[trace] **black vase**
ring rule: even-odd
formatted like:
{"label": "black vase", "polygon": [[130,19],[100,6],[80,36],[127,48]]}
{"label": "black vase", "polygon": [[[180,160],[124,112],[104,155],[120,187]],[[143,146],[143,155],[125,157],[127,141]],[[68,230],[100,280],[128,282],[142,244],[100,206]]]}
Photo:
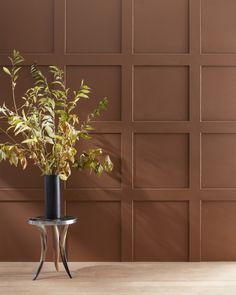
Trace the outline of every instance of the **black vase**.
{"label": "black vase", "polygon": [[47,219],[57,219],[61,218],[61,204],[60,183],[60,179],[58,175],[45,175],[44,178],[44,196],[45,200],[44,213],[44,217]]}

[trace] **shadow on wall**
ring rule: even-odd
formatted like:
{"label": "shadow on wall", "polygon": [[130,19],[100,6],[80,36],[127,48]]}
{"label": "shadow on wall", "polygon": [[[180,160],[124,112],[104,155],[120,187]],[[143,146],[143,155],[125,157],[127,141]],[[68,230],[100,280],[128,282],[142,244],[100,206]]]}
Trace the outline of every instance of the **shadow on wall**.
{"label": "shadow on wall", "polygon": [[[63,193],[68,198],[72,192],[75,197],[72,201],[67,201],[67,214],[80,217],[78,224],[71,226],[69,231],[68,252],[70,261],[121,261],[121,212],[120,193],[121,177],[120,138],[117,134],[100,134],[94,138],[94,145],[100,146],[110,154],[115,163],[114,173],[100,177],[90,175],[86,173],[75,172]],[[0,260],[17,261],[37,261],[39,254],[39,236],[36,230],[25,223],[30,216],[40,215],[43,211],[43,203],[30,201],[35,199],[35,192],[42,200],[43,190],[43,180],[38,170],[34,168],[30,168],[23,172],[4,163],[7,171],[0,169],[0,182],[7,184],[8,188],[16,186],[16,181],[21,189],[11,190],[1,190],[2,200],[9,194],[20,202],[3,202],[0,204],[1,220],[0,231],[3,237],[0,244],[2,256]],[[141,261],[184,261],[188,260],[188,206],[187,202],[140,201],[142,202],[134,202],[134,222],[133,226],[134,248],[134,260]],[[142,191],[142,199],[149,200],[148,191]],[[36,191],[32,185],[36,179],[39,182]],[[127,166],[122,169],[130,171],[125,175],[131,176],[131,169]],[[129,223],[122,231],[126,237],[125,231],[129,231]],[[81,183],[81,179],[86,182],[86,186]],[[14,177],[9,177],[12,173],[16,173]],[[89,193],[93,200],[87,198]],[[28,185],[27,190],[23,185]],[[48,258],[52,257],[49,252]],[[21,199],[26,200],[20,203]],[[123,160],[122,165],[126,165]]]}
{"label": "shadow on wall", "polygon": [[77,147],[79,152],[79,154],[91,148],[102,148],[104,152],[104,155],[109,154],[114,164],[114,169],[111,174],[105,172],[100,176],[95,175],[95,174],[88,171],[83,171],[83,172],[73,169],[71,177],[67,180],[66,187],[69,189],[95,189],[99,188],[104,189],[117,189],[121,188],[121,160],[120,156],[121,152],[121,138],[120,134],[110,133],[98,133],[92,134],[93,139],[80,141]]}
{"label": "shadow on wall", "polygon": [[[67,183],[68,196],[72,188],[75,197],[73,201],[67,201],[67,215],[79,216],[79,220],[77,224],[71,226],[69,234],[68,247],[69,260],[74,261],[121,261],[121,207],[120,198],[121,196],[119,192],[121,188],[121,166],[120,151],[121,149],[120,134],[97,134],[93,140],[94,146],[101,147],[111,158],[114,163],[114,171],[109,174],[105,173],[99,177],[95,175],[89,175],[89,171],[84,173],[76,172]],[[93,200],[88,200],[84,196],[86,189],[86,196],[88,191]],[[87,141],[83,147],[86,148],[89,141]],[[75,199],[78,194],[78,200]]]}
{"label": "shadow on wall", "polygon": [[[38,168],[29,164],[25,172],[20,167],[16,168],[10,166],[7,162],[3,162],[0,166],[0,228],[2,238],[0,242],[0,261],[37,261],[39,258],[39,235],[36,229],[26,224],[28,217],[43,215],[43,205],[41,200],[43,200],[43,178]],[[87,172],[83,172],[73,171],[72,179],[68,181],[67,189],[62,189],[62,194],[66,198],[70,193],[70,189],[77,190],[78,200],[81,199],[81,188],[99,188],[103,193],[103,189],[112,188],[120,188],[121,183],[120,178],[121,161],[120,158],[120,134],[95,134],[95,139],[82,143],[79,149],[80,152],[89,147],[102,147],[105,153],[110,154],[115,166],[114,172],[109,175],[104,174],[103,176],[99,177],[91,175]],[[2,134],[0,134],[1,141],[6,142],[7,138]],[[76,211],[74,215],[78,216],[80,211]],[[51,261],[52,257],[50,252],[48,256]],[[109,198],[111,197],[109,192]]]}

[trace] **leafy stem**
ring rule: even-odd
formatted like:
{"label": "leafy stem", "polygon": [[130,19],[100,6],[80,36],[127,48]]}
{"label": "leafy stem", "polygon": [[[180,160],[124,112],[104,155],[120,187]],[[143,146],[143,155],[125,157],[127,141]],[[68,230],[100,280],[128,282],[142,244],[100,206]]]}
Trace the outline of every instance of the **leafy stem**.
{"label": "leafy stem", "polygon": [[[35,63],[31,67],[31,73],[34,83],[25,93],[22,97],[22,103],[17,109],[15,93],[15,89],[17,82],[20,69],[19,64],[25,61],[18,51],[14,50],[11,59],[11,69],[4,67],[3,70],[11,79],[13,103],[13,110],[9,108],[4,104],[0,107],[0,119],[3,118],[7,119],[8,126],[7,130],[0,128],[8,137],[12,141],[12,145],[6,144],[0,144],[0,162],[3,160],[9,160],[10,164],[17,166],[19,161],[25,170],[28,162],[27,158],[31,159],[34,163],[41,170],[43,175],[54,174],[59,175],[62,180],[67,180],[71,173],[71,168],[74,167],[80,170],[87,169],[99,175],[104,172],[111,172],[113,168],[113,164],[108,155],[104,155],[101,148],[90,149],[86,152],[79,153],[77,145],[81,139],[87,140],[91,138],[90,130],[95,130],[91,124],[93,119],[101,115],[103,111],[107,109],[108,102],[107,98],[102,99],[94,110],[87,116],[87,120],[80,124],[77,112],[79,102],[84,99],[88,100],[91,88],[82,81],[78,90],[72,92],[66,87],[64,79],[64,71],[55,66],[50,66],[49,71],[53,78],[51,83],[49,84],[46,77],[39,69]],[[19,138],[19,142],[12,136],[8,134],[9,129],[13,133],[15,137]]]}

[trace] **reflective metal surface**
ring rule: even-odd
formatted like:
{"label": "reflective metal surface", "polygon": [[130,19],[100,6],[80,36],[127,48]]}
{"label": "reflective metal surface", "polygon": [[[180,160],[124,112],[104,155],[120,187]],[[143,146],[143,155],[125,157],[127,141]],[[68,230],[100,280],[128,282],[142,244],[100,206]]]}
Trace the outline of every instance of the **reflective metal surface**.
{"label": "reflective metal surface", "polygon": [[66,254],[65,247],[66,238],[69,225],[65,225],[61,232],[59,244],[60,244],[60,252],[62,261],[66,271],[69,277],[72,278],[72,276],[71,275],[68,267]]}
{"label": "reflective metal surface", "polygon": [[47,226],[50,226],[52,230],[53,240],[53,244],[54,262],[56,270],[59,271],[59,261],[60,255],[64,267],[69,277],[72,278],[68,265],[67,260],[65,245],[66,245],[66,238],[69,226],[69,225],[77,222],[77,218],[69,216],[66,216],[60,219],[49,220],[42,217],[30,218],[28,221],[29,224],[34,225],[40,230],[41,250],[40,263],[33,280],[36,280],[41,270],[46,257],[47,247]]}
{"label": "reflective metal surface", "polygon": [[41,270],[46,257],[47,245],[47,233],[46,229],[44,225],[37,225],[37,226],[40,231],[41,248],[41,250],[40,263],[37,271],[33,280],[36,280]]}
{"label": "reflective metal surface", "polygon": [[49,219],[45,219],[44,217],[40,216],[39,217],[31,218],[28,221],[29,224],[36,225],[49,225],[47,226],[54,225],[65,225],[72,224],[77,222],[77,218],[70,216],[65,216],[59,219],[53,219],[55,220]]}
{"label": "reflective metal surface", "polygon": [[60,252],[59,241],[60,233],[59,229],[57,225],[53,226],[52,227],[52,232],[53,244],[53,248],[54,262],[56,270],[59,271],[59,264]]}

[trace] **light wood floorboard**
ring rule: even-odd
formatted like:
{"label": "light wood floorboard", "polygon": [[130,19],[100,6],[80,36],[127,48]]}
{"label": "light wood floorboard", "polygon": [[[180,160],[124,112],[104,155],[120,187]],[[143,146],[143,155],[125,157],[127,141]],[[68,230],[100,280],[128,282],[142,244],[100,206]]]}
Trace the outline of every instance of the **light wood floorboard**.
{"label": "light wood floorboard", "polygon": [[33,275],[38,263],[32,262],[28,263],[24,262],[0,262],[0,295],[26,295],[30,294],[37,295],[52,295],[56,294],[61,295],[106,295],[111,294],[118,295],[138,295],[136,294],[148,295],[152,294],[161,295],[236,295],[236,262],[177,263],[170,262],[164,263],[145,263],[141,262],[129,263],[69,263],[74,279],[69,279],[63,270],[61,264],[59,273],[54,271],[54,267],[52,263],[46,262],[37,281],[32,281]]}

